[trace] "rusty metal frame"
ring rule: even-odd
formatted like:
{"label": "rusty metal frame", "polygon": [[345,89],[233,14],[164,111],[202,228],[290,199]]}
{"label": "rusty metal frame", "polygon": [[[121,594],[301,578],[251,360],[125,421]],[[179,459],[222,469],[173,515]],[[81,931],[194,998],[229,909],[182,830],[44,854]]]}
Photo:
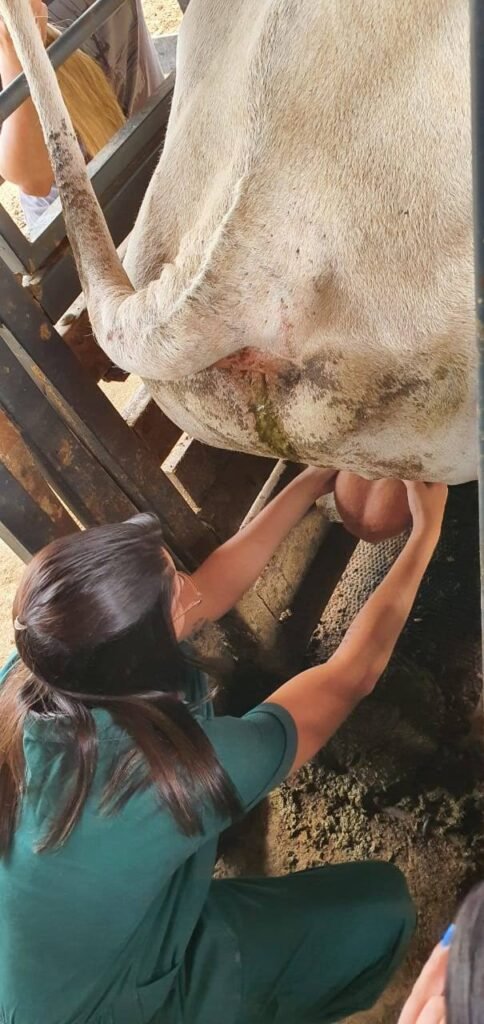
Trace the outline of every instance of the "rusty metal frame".
{"label": "rusty metal frame", "polygon": [[[43,478],[69,509],[75,510],[76,519],[85,527],[110,521],[117,521],[136,513],[136,507],[133,503],[92,456],[58,414],[47,401],[18,361],[4,340],[0,337],[0,377],[2,384],[0,395],[0,407],[5,413],[7,422],[17,428]],[[0,448],[4,452],[8,439],[0,438]]]}
{"label": "rusty metal frame", "polygon": [[41,548],[58,537],[60,532],[56,524],[24,488],[0,460],[0,537],[19,558],[26,562]]}
{"label": "rusty metal frame", "polygon": [[[29,291],[22,286],[0,259],[0,292],[2,296],[0,337],[44,398],[74,436],[137,510],[152,510],[158,515],[168,544],[180,561],[191,568],[214,548],[216,540],[210,529],[200,521],[159,467],[153,456],[127,425],[100,389],[93,383],[64,343]],[[24,423],[25,412],[20,399],[18,405],[10,408],[11,417],[19,424]],[[85,513],[73,500],[70,508],[81,521]]]}

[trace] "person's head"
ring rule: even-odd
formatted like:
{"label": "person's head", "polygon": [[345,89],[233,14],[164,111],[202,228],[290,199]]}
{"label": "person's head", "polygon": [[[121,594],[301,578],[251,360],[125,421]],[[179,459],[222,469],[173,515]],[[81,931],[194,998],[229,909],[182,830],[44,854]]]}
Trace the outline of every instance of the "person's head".
{"label": "person's head", "polygon": [[446,1024],[484,1024],[484,882],[471,892],[464,902],[457,917],[455,934],[451,945],[446,990]]}
{"label": "person's head", "polygon": [[160,526],[155,516],[140,514],[125,522],[98,527],[62,538],[47,546],[33,558],[23,575],[14,600],[13,613],[16,645],[22,661],[40,684],[86,699],[108,699],[161,691],[175,693],[182,688],[183,660],[174,633],[172,601],[177,585],[177,574],[172,559],[164,548]]}
{"label": "person's head", "polygon": [[[56,71],[61,91],[77,135],[90,158],[94,157],[123,125],[126,119],[110,83],[96,61],[81,50],[77,50]],[[45,42],[48,47],[59,37],[60,32],[48,22]]]}
{"label": "person's head", "polygon": [[199,808],[208,799],[224,817],[232,816],[236,808],[234,793],[204,733],[183,702],[184,659],[176,638],[174,621],[191,593],[184,597],[184,580],[163,545],[159,523],[153,515],[141,514],[123,523],[98,527],[57,540],[35,556],[24,573],[14,601],[13,614],[16,644],[22,666],[10,674],[0,692],[0,855],[8,852],[15,827],[24,780],[23,731],[28,713],[54,717],[65,741],[65,771],[69,775],[67,799],[39,848],[48,848],[64,841],[75,826],[91,787],[97,760],[97,738],[92,709],[105,707],[130,740],[105,786],[103,807],[115,810],[151,780],[182,829],[189,835],[201,830]]}

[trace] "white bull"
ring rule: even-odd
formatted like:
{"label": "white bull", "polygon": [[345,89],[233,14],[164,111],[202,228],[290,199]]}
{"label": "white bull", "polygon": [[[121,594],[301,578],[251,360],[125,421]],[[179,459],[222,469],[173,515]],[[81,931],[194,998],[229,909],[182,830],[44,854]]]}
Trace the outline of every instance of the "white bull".
{"label": "white bull", "polygon": [[474,338],[468,0],[191,0],[180,34],[175,94],[164,149],[136,222],[123,271],[89,185],[83,160],[26,0],[0,0],[0,7],[21,58],[45,132],[95,335],[100,345],[120,367],[139,373],[164,411],[191,435],[214,445],[345,468],[370,477],[397,476],[459,483],[476,477],[476,348]]}

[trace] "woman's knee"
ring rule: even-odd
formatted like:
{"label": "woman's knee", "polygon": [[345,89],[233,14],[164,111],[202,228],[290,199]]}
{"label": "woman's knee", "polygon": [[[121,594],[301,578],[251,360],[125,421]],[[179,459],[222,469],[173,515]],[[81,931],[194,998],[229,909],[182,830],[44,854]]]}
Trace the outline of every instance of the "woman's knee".
{"label": "woman's knee", "polygon": [[395,865],[382,862],[372,862],[365,866],[368,870],[368,882],[372,888],[374,907],[374,913],[378,916],[380,928],[388,946],[394,946],[396,957],[399,952],[403,953],[413,934],[416,924],[416,914],[415,907],[409,892],[405,876]]}

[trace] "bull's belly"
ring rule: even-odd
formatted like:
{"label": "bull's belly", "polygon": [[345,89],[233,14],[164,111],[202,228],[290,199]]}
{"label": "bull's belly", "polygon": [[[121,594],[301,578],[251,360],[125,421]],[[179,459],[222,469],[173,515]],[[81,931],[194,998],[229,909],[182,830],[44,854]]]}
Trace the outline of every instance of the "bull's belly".
{"label": "bull's belly", "polygon": [[246,350],[219,365],[175,383],[146,382],[162,410],[187,433],[210,445],[309,464],[347,469],[369,478],[393,477],[462,483],[477,477],[477,438],[474,396],[468,372],[460,378],[455,366],[449,366],[447,375],[427,376],[422,367],[410,373],[348,360],[340,364],[336,356],[314,359],[299,368],[268,360],[260,354]]}

